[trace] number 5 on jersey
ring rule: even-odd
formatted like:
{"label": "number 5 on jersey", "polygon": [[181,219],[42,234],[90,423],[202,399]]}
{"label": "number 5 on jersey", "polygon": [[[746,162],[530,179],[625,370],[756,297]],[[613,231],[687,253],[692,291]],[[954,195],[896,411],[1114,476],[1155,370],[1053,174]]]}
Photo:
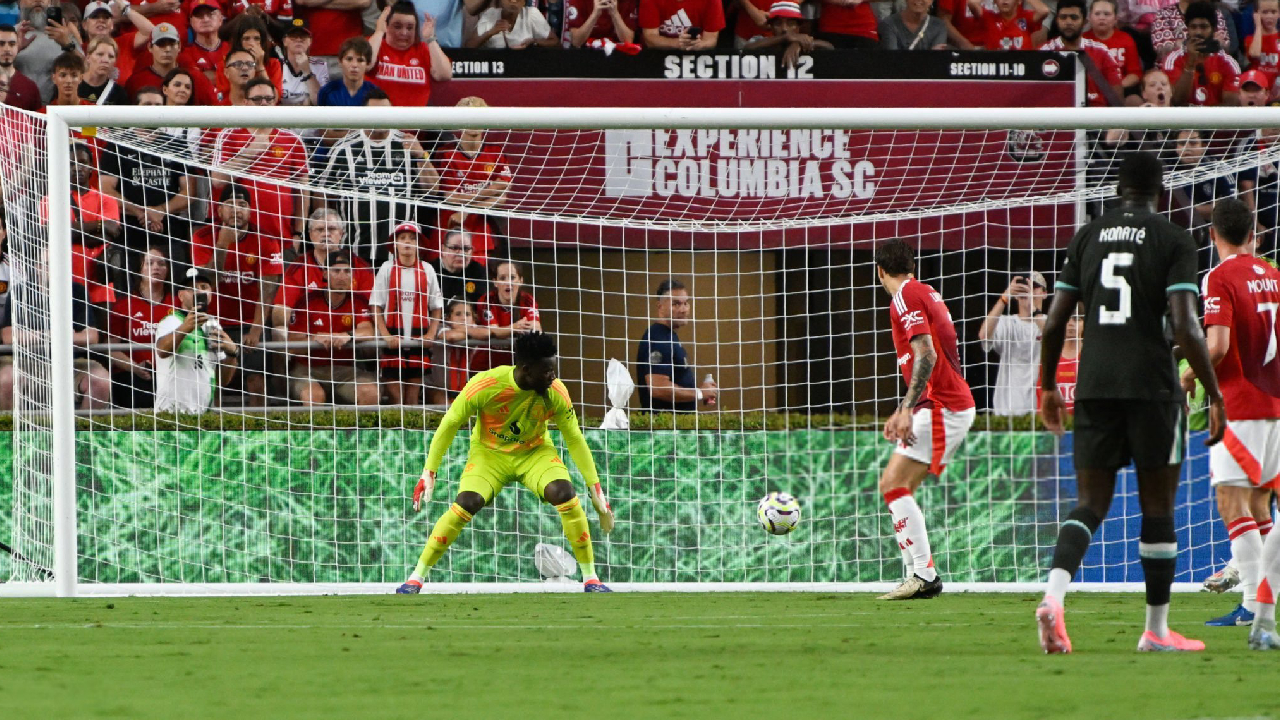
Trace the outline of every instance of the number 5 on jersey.
{"label": "number 5 on jersey", "polygon": [[1119,294],[1119,308],[1113,310],[1104,305],[1099,305],[1099,323],[1103,325],[1121,325],[1126,323],[1132,314],[1132,288],[1124,277],[1116,274],[1116,270],[1130,267],[1133,263],[1134,257],[1133,253],[1125,252],[1112,252],[1103,260],[1101,271],[1101,282],[1104,287],[1117,290]]}

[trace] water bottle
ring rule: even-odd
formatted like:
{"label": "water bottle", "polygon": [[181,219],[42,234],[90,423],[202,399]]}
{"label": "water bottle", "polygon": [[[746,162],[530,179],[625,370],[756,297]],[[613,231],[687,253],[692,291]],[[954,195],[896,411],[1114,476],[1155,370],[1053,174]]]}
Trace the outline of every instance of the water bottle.
{"label": "water bottle", "polygon": [[[708,406],[712,406],[716,405],[716,397],[712,395],[707,395],[704,399],[704,404]],[[714,384],[714,379],[712,374],[708,373],[704,379],[703,385],[710,383]]]}

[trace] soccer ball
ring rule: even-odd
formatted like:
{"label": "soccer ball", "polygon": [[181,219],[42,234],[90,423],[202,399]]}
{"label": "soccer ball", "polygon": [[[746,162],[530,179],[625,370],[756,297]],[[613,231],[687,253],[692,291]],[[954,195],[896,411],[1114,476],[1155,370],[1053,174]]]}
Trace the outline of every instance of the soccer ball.
{"label": "soccer ball", "polygon": [[768,532],[775,535],[784,535],[789,533],[797,527],[801,514],[801,508],[799,503],[791,494],[776,492],[771,492],[759,501],[757,513],[758,520],[763,528]]}

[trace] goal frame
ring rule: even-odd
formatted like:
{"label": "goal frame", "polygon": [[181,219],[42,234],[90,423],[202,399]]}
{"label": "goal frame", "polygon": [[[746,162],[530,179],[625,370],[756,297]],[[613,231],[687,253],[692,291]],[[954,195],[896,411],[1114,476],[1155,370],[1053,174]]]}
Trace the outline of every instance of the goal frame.
{"label": "goal frame", "polygon": [[[1280,126],[1280,108],[573,108],[551,107],[523,108],[370,108],[240,107],[174,107],[159,113],[152,108],[133,106],[50,106],[46,115],[50,308],[50,357],[54,582],[0,584],[0,596],[154,595],[355,594],[374,592],[373,586],[353,583],[327,584],[78,584],[77,579],[77,522],[71,283],[72,271],[70,176],[71,129],[106,127],[251,127],[396,129],[410,127],[441,129],[718,129],[727,127],[762,130],[844,128],[856,130],[1078,130],[1118,128],[1151,130],[1169,128],[1206,129],[1251,129]],[[678,591],[838,591],[879,589],[879,584],[815,583],[654,583],[617,588],[631,590]],[[537,584],[478,584],[429,584],[430,592],[548,592],[559,588]],[[1025,583],[965,583],[948,585],[950,590],[1030,592],[1035,586]],[[1072,589],[1130,591],[1142,587],[1136,583],[1081,583]],[[1177,583],[1175,590],[1194,590],[1194,583]]]}

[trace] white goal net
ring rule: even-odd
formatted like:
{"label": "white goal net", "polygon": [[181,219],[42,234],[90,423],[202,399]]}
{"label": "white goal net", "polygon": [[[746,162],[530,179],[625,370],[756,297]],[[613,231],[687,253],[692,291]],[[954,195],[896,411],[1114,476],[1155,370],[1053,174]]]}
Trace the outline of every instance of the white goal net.
{"label": "white goal net", "polygon": [[[1166,160],[1168,192],[1161,209],[1196,235],[1208,269],[1207,213],[1220,198],[1242,196],[1258,208],[1264,255],[1274,255],[1280,129],[1276,110],[879,111],[875,110],[672,111],[473,108],[377,111],[216,108],[170,110],[160,128],[144,108],[61,108],[72,127],[46,144],[47,118],[0,110],[0,175],[6,236],[0,280],[5,305],[0,410],[12,408],[12,432],[0,439],[0,461],[13,463],[13,483],[0,488],[0,573],[17,589],[64,592],[389,590],[411,569],[434,519],[455,495],[469,435],[458,433],[431,503],[414,514],[409,497],[439,413],[474,372],[509,362],[511,337],[538,326],[558,339],[561,375],[574,399],[619,523],[607,538],[592,524],[601,579],[641,587],[798,587],[895,582],[903,566],[876,478],[892,448],[879,431],[903,389],[871,253],[879,242],[899,236],[918,248],[918,275],[945,298],[960,336],[960,356],[980,417],[945,474],[916,493],[929,521],[935,564],[949,583],[1008,586],[1042,579],[1061,517],[1075,500],[1070,434],[1059,440],[1034,423],[1035,386],[1016,379],[1034,364],[1035,320],[991,308],[1019,277],[1027,310],[1047,303],[1069,237],[1111,201],[1115,169],[1129,151],[1154,150]],[[530,493],[513,485],[479,515],[428,578],[442,588],[517,587],[539,580],[534,547],[565,544],[557,517]],[[1208,489],[1206,456],[1194,433],[1178,505],[1179,582],[1198,581],[1225,561],[1229,550]],[[1138,581],[1136,495],[1128,475],[1081,571],[1086,582]],[[770,537],[754,522],[756,500],[776,489],[799,497],[804,517],[794,534]],[[630,392],[622,376],[644,386],[654,375],[716,388],[715,403],[664,404],[662,390]],[[188,317],[202,310],[219,327],[190,332]],[[673,329],[688,363],[671,359]]]}

